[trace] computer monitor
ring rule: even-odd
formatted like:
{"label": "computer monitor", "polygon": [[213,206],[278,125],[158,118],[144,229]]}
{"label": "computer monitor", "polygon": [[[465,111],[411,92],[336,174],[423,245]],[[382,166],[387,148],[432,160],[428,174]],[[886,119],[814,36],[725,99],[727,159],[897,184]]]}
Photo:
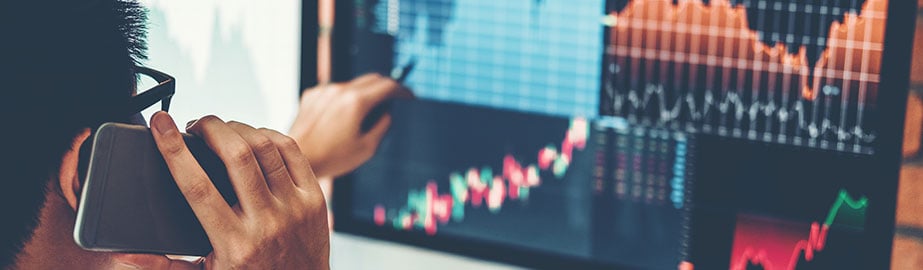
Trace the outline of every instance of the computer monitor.
{"label": "computer monitor", "polygon": [[[141,64],[175,76],[177,90],[169,113],[181,124],[213,113],[225,120],[234,120],[260,127],[267,127],[283,131],[288,130],[295,115],[300,87],[302,58],[302,4],[300,0],[278,0],[254,2],[153,0],[141,0],[142,5],[148,9],[148,60]],[[146,115],[150,116],[154,109],[149,110]]]}
{"label": "computer monitor", "polygon": [[342,81],[370,71],[388,74],[412,63],[415,67],[405,82],[418,99],[396,102],[391,108],[394,124],[374,157],[353,174],[336,182],[334,205],[337,230],[533,267],[584,267],[668,269],[888,269],[890,260],[903,121],[915,5],[912,1],[866,0],[706,0],[514,0],[358,0],[337,2],[334,78]]}

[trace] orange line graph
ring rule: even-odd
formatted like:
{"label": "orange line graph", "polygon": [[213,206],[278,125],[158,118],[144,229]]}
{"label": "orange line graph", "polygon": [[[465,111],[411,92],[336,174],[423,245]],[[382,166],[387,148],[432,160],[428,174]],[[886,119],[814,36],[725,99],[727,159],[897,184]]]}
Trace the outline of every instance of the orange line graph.
{"label": "orange line graph", "polygon": [[[636,0],[630,2],[621,12],[611,13],[606,22],[611,28],[608,53],[635,58],[662,59],[666,58],[677,63],[702,63],[706,65],[733,68],[745,67],[750,70],[770,72],[770,78],[777,76],[799,76],[802,83],[801,96],[808,101],[816,100],[821,85],[847,81],[859,81],[859,98],[877,89],[869,89],[868,83],[877,83],[880,70],[885,24],[885,16],[888,0],[869,0],[863,6],[859,14],[846,13],[842,22],[832,22],[827,39],[827,46],[813,66],[808,64],[809,60],[804,45],[791,54],[788,47],[780,42],[772,46],[766,45],[759,40],[759,33],[748,27],[746,8],[741,5],[733,5],[727,0],[713,0],[707,5],[697,0],[680,0],[676,5],[670,0]],[[850,83],[844,83],[844,93],[849,92]]]}

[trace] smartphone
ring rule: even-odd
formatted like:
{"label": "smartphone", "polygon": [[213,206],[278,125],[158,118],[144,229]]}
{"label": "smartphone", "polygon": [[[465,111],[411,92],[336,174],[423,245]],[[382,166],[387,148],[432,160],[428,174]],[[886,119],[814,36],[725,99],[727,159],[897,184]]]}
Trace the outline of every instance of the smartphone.
{"label": "smartphone", "polygon": [[[115,123],[107,123],[100,126],[93,137],[85,178],[78,208],[74,237],[77,244],[86,250],[137,253],[149,253],[200,256],[204,256],[211,252],[212,248],[205,232],[175,182],[162,156],[156,146],[150,130],[143,126]],[[183,134],[186,145],[229,205],[235,205],[237,200],[223,163],[205,143],[201,138],[188,134]]]}

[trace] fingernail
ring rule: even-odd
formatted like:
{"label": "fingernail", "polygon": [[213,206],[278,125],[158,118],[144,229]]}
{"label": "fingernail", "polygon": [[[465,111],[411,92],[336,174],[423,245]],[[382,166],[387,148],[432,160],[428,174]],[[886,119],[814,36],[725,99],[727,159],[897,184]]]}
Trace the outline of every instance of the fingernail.
{"label": "fingernail", "polygon": [[172,120],[172,119],[167,113],[163,112],[159,112],[152,116],[151,122],[151,126],[154,130],[160,134],[165,134],[171,130],[175,129],[175,125]]}
{"label": "fingernail", "polygon": [[195,120],[191,120],[186,123],[185,129],[187,129],[187,130],[193,126],[194,126],[196,122],[197,124],[198,119],[193,119]]}

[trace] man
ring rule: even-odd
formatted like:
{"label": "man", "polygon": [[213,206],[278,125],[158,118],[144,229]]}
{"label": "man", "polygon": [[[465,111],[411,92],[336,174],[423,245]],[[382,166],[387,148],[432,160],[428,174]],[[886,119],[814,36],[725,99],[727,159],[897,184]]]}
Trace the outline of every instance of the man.
{"label": "man", "polygon": [[334,84],[307,92],[292,131],[293,139],[274,131],[254,128],[242,123],[226,122],[214,116],[203,117],[188,126],[187,131],[201,136],[226,164],[240,203],[232,208],[223,201],[180,138],[180,132],[168,114],[160,111],[150,119],[152,134],[178,185],[208,234],[215,250],[200,264],[169,260],[165,256],[90,252],[77,248],[72,236],[81,181],[81,146],[93,129],[105,122],[129,122],[123,110],[136,90],[136,68],[144,56],[145,10],[131,0],[53,0],[41,1],[10,0],[0,3],[0,100],[2,131],[0,167],[3,172],[0,202],[3,224],[0,230],[0,267],[21,269],[198,269],[203,267],[210,269],[305,269],[328,268],[329,243],[325,204],[315,176],[333,176],[350,171],[370,157],[391,121],[386,114],[370,131],[363,133],[358,126],[368,111],[383,100],[405,93],[393,81],[374,75],[365,76],[346,84]]}

